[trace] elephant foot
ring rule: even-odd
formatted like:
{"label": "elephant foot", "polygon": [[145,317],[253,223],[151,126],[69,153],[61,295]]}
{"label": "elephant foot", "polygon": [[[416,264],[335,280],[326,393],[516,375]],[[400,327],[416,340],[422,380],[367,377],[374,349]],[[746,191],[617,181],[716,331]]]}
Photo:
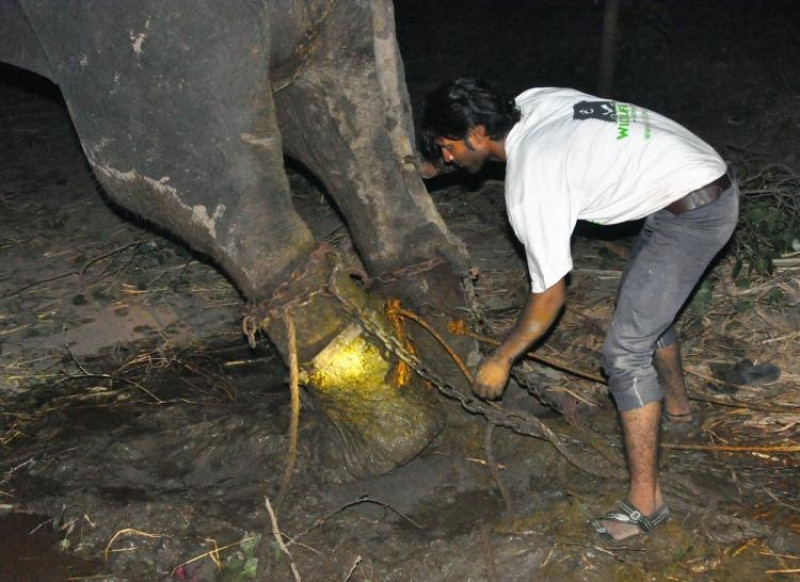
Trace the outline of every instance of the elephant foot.
{"label": "elephant foot", "polygon": [[[280,305],[274,299],[262,306],[251,306],[249,321],[258,321],[288,363],[291,350],[298,356],[301,381],[320,419],[316,451],[336,480],[379,475],[388,472],[412,459],[422,451],[443,427],[445,416],[431,390],[415,375],[406,385],[397,386],[394,380],[397,359],[376,334],[365,331],[362,321],[369,320],[370,328],[386,338],[393,337],[393,331],[379,301],[372,298],[343,271],[336,268],[336,253],[321,253],[314,256],[301,271],[301,276],[290,277],[288,284],[281,287]],[[296,332],[295,344],[289,347],[285,322],[290,317]]]}
{"label": "elephant foot", "polygon": [[306,366],[309,392],[323,420],[317,435],[317,452],[326,467],[336,469],[327,471],[329,477],[339,481],[350,477],[361,478],[384,474],[410,461],[425,448],[444,426],[444,413],[431,391],[416,376],[403,386],[397,386],[393,380],[394,362],[387,358],[387,352],[357,324],[352,323]]}

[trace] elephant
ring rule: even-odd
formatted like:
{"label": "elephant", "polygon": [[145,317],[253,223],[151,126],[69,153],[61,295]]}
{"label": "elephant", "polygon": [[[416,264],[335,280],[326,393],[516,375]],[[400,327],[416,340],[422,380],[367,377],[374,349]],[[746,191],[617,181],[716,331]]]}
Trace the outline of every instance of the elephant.
{"label": "elephant", "polygon": [[[381,310],[383,296],[395,296],[412,305],[467,308],[467,250],[442,221],[419,174],[411,110],[390,0],[256,0],[248,2],[132,0],[6,0],[0,4],[0,60],[46,77],[59,86],[87,159],[109,199],[177,237],[215,263],[232,280],[248,303],[250,333],[267,334],[287,362],[295,350],[309,398],[333,428],[329,448],[354,477],[384,473],[416,456],[442,428],[443,414],[429,390],[418,380],[399,390],[390,380],[394,356],[352,319],[361,309],[392,330]],[[337,267],[336,255],[319,243],[294,208],[285,166],[288,157],[315,175],[341,211],[368,278],[362,282]],[[336,361],[341,353],[359,355],[355,371]],[[289,344],[287,313],[297,334],[293,344]],[[442,363],[442,374],[451,378],[454,366]],[[461,354],[475,349],[462,340]]]}

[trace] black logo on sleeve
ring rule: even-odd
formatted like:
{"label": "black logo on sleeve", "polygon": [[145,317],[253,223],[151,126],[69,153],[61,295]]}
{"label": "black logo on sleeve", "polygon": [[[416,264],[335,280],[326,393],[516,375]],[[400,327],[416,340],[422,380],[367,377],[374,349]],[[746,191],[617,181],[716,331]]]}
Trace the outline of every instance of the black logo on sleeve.
{"label": "black logo on sleeve", "polygon": [[616,123],[617,118],[615,102],[611,101],[582,101],[574,105],[574,110],[573,119],[577,120],[596,119],[612,123]]}

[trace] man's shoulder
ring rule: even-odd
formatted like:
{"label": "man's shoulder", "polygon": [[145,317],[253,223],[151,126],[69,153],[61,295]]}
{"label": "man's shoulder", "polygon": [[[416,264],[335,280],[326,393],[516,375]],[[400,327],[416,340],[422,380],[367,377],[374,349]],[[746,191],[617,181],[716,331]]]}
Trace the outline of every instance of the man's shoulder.
{"label": "man's shoulder", "polygon": [[536,133],[552,123],[573,118],[578,104],[598,99],[590,95],[574,89],[554,87],[531,88],[517,96],[516,101],[522,115],[520,120],[515,127],[513,131],[521,136],[523,134]]}
{"label": "man's shoulder", "polygon": [[538,158],[542,156],[547,157],[548,153],[555,155],[555,150],[561,150],[560,143],[563,139],[563,121],[572,117],[573,103],[580,101],[582,94],[573,90],[550,88],[532,89],[520,95],[517,101],[522,113],[522,117],[509,133],[506,139],[506,151],[509,164],[515,160],[530,164],[532,157]]}
{"label": "man's shoulder", "polygon": [[573,88],[548,86],[549,87],[535,87],[525,90],[516,97],[517,100],[536,97],[540,98],[555,97],[568,97],[572,96],[587,97],[593,97],[593,96]]}

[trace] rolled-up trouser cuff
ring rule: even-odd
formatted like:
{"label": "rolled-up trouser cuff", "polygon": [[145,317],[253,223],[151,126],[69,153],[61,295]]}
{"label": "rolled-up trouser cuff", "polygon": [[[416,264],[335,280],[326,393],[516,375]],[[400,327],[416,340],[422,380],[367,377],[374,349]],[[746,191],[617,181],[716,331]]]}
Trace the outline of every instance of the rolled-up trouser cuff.
{"label": "rolled-up trouser cuff", "polygon": [[678,341],[678,335],[675,330],[674,326],[670,326],[670,328],[656,340],[655,347],[657,349],[662,349],[670,346],[674,344]]}

